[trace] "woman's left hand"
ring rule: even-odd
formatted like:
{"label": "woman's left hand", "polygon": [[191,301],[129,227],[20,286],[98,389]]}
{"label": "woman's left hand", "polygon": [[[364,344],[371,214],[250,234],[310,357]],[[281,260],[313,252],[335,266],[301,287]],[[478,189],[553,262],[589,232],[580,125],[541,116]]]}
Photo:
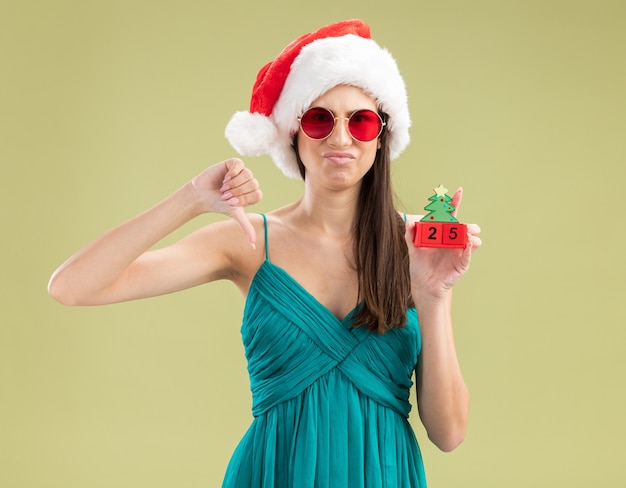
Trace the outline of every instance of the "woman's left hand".
{"label": "woman's left hand", "polygon": [[[413,243],[415,222],[419,219],[407,219],[406,228],[406,238],[409,251],[411,280],[414,296],[437,299],[446,297],[451,289],[466,272],[469,268],[472,252],[481,246],[480,227],[475,224],[467,224],[468,239],[466,249],[448,249],[415,247]],[[453,195],[451,204],[456,208],[452,215],[456,215],[462,199],[463,191],[460,187]]]}

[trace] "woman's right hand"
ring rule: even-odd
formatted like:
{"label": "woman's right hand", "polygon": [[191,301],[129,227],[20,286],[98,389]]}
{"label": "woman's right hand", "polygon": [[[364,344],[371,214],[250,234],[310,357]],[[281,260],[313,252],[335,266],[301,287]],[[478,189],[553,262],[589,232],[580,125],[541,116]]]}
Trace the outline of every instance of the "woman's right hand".
{"label": "woman's right hand", "polygon": [[202,212],[220,213],[229,216],[237,222],[243,230],[251,246],[255,247],[256,239],[256,233],[244,209],[247,206],[258,203],[263,197],[258,182],[254,177],[251,170],[245,167],[244,162],[236,158],[232,158],[216,164],[206,169],[190,182],[200,203]]}

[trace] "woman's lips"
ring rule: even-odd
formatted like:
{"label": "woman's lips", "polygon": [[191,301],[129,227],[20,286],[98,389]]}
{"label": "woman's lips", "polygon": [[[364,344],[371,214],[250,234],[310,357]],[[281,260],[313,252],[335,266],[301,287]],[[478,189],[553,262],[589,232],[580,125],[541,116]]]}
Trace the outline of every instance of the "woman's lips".
{"label": "woman's lips", "polygon": [[324,158],[329,160],[337,165],[343,165],[349,163],[355,159],[353,155],[349,153],[339,152],[330,152],[323,154]]}

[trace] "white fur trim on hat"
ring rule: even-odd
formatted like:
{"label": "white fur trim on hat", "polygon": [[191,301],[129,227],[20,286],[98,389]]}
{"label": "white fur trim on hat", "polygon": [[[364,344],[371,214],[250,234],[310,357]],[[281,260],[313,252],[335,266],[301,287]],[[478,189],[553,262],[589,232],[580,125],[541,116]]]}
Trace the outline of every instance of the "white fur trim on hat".
{"label": "white fur trim on hat", "polygon": [[260,156],[269,153],[274,143],[277,136],[277,129],[273,122],[267,117],[258,113],[252,113],[245,111],[235,112],[227,126],[225,134],[227,138],[236,151],[245,156]]}

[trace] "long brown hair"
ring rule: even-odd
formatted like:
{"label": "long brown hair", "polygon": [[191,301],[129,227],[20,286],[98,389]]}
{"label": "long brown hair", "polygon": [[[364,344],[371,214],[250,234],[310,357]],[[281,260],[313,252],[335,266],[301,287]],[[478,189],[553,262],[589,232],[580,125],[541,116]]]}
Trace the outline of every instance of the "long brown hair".
{"label": "long brown hair", "polygon": [[[383,130],[380,139],[380,146],[371,169],[367,172],[362,181],[354,223],[354,256],[358,280],[358,296],[361,304],[354,313],[352,326],[357,327],[366,327],[381,334],[395,327],[404,327],[407,319],[407,308],[412,305],[408,250],[405,239],[405,223],[395,208],[391,179],[390,161],[387,131]],[[296,133],[293,143],[301,176],[305,179],[305,168],[299,156]],[[385,114],[381,114],[384,120],[388,119]]]}

